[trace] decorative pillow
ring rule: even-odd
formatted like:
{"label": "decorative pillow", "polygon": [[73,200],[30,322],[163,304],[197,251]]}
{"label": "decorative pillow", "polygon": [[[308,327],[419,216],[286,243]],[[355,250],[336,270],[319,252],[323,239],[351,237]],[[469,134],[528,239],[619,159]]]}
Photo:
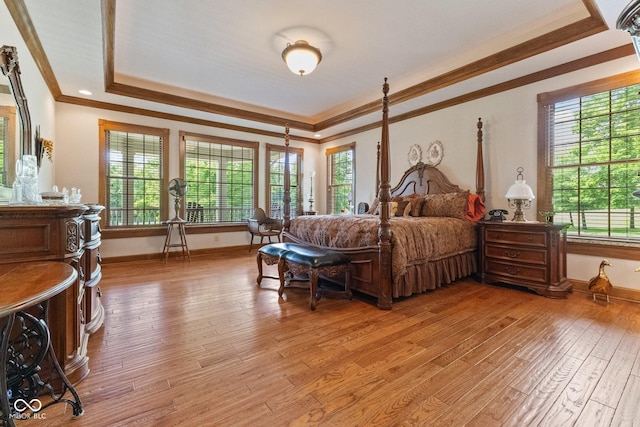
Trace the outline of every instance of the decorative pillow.
{"label": "decorative pillow", "polygon": [[398,211],[398,202],[394,201],[392,201],[391,204],[391,209],[390,216],[395,216],[397,211]]}
{"label": "decorative pillow", "polygon": [[421,216],[450,217],[463,219],[465,217],[468,201],[469,192],[455,192],[453,193],[433,194],[425,196],[425,201],[421,210]]}
{"label": "decorative pillow", "polygon": [[421,216],[421,211],[425,200],[424,196],[419,196],[421,197],[416,197],[412,199],[410,203],[411,209],[410,214],[411,216],[416,217]]}
{"label": "decorative pillow", "polygon": [[378,198],[375,198],[372,203],[367,213],[370,214],[378,214],[379,200]]}
{"label": "decorative pillow", "polygon": [[395,216],[405,216],[404,213],[407,207],[409,207],[409,210],[411,205],[409,200],[403,199],[397,202],[391,202],[397,204],[397,211],[395,212]]}
{"label": "decorative pillow", "polygon": [[406,207],[405,208],[403,215],[405,217],[409,217],[411,216],[411,212],[412,208],[411,203],[408,203]]}

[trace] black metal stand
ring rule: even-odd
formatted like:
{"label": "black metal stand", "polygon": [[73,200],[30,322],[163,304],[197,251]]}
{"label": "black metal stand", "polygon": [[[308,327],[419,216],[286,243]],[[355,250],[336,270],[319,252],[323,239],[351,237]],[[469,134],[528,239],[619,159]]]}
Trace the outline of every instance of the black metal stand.
{"label": "black metal stand", "polygon": [[[0,403],[2,426],[15,426],[14,419],[36,419],[45,417],[43,410],[54,404],[62,402],[72,405],[74,418],[83,414],[82,404],[76,391],[60,367],[51,344],[49,330],[46,322],[48,318],[48,300],[28,310],[31,312],[20,311],[11,314],[0,320],[1,343],[0,348],[0,364],[5,370],[4,375],[0,375]],[[64,398],[67,391],[71,392],[72,398]]]}

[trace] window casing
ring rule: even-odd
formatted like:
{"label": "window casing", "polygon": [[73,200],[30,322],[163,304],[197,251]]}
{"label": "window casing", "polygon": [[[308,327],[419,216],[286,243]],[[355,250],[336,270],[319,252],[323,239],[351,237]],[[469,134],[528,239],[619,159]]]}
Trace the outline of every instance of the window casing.
{"label": "window casing", "polygon": [[181,177],[187,181],[188,189],[184,205],[186,219],[195,223],[212,224],[244,224],[251,216],[257,200],[258,143],[196,134],[184,132],[180,132],[180,163]]}
{"label": "window casing", "polygon": [[99,201],[106,207],[103,219],[105,229],[142,229],[162,226],[162,221],[168,219],[167,162],[167,144],[170,130],[99,120],[100,155],[100,178]]}
{"label": "window casing", "polygon": [[567,231],[570,242],[607,245],[640,246],[640,199],[633,197],[632,192],[638,188],[640,167],[640,83],[626,81],[627,86],[620,87],[620,79],[603,80],[554,93],[540,94],[539,99],[541,141],[539,149],[541,173],[538,173],[539,209],[555,211],[554,222],[570,224]]}
{"label": "window casing", "polygon": [[327,162],[327,175],[328,179],[327,194],[327,209],[329,214],[339,214],[349,212],[353,212],[353,194],[355,194],[355,143],[338,147],[334,147],[326,150]]}
{"label": "window casing", "polygon": [[[278,146],[267,143],[266,150],[266,182],[268,183],[267,194],[267,214],[273,218],[283,218],[284,174],[284,146]],[[290,195],[291,199],[290,214],[292,218],[303,213],[303,204],[302,185],[298,184],[302,182],[301,173],[301,168],[303,157],[303,150],[298,148],[293,148],[289,147],[290,181]]]}

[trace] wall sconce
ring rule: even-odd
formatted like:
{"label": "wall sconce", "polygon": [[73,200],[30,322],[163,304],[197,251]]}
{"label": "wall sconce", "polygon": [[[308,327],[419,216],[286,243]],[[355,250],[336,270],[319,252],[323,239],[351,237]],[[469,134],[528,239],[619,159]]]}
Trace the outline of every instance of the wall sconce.
{"label": "wall sconce", "polygon": [[505,196],[508,199],[509,207],[515,208],[514,216],[512,220],[514,222],[527,222],[526,218],[524,217],[523,208],[528,209],[531,207],[531,201],[536,198],[531,188],[526,182],[523,177],[523,168],[519,167],[517,170],[516,182],[511,186]]}
{"label": "wall sconce", "polygon": [[306,40],[299,40],[292,44],[288,43],[286,48],[282,51],[282,58],[292,72],[301,76],[307,75],[314,71],[316,67],[320,62],[322,58],[321,53],[319,49],[310,45]]}
{"label": "wall sconce", "polygon": [[617,29],[626,31],[630,33],[637,57],[640,59],[640,0],[633,0],[625,7],[619,16],[616,25]]}

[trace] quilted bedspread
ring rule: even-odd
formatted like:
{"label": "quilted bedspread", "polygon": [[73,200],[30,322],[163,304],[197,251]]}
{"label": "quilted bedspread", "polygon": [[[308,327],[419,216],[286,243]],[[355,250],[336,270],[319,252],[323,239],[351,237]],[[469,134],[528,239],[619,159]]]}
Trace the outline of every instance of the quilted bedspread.
{"label": "quilted bedspread", "polygon": [[[474,251],[477,247],[477,236],[475,224],[469,220],[446,217],[391,217],[392,241],[392,271],[393,281],[396,285],[409,268]],[[372,215],[321,215],[319,216],[300,216],[291,220],[290,233],[302,240],[314,245],[337,248],[377,247],[378,239],[379,217]]]}

